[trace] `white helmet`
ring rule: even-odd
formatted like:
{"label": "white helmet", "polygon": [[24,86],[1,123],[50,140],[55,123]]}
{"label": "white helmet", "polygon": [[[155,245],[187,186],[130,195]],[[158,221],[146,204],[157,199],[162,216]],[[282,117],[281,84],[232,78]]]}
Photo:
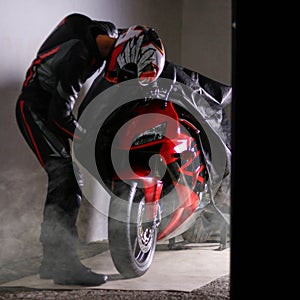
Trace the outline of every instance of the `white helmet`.
{"label": "white helmet", "polygon": [[130,27],[120,34],[114,46],[108,65],[107,71],[105,76],[108,81],[116,83],[135,78],[140,78],[139,82],[143,85],[146,85],[156,80],[160,75],[164,67],[165,61],[165,54],[164,47],[161,40],[153,28],[151,28],[141,25],[135,25]]}

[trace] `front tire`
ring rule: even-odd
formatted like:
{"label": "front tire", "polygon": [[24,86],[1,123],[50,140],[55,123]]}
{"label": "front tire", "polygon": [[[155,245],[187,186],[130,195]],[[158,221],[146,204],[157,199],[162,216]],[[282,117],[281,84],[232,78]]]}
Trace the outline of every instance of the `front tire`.
{"label": "front tire", "polygon": [[115,266],[119,273],[126,278],[133,278],[142,276],[149,269],[152,262],[156,247],[157,237],[157,228],[153,222],[149,223],[144,222],[145,204],[145,199],[143,189],[137,187],[137,182],[133,182],[130,186],[123,182],[115,182],[113,193],[110,203],[109,209],[108,228],[108,237],[111,256]]}

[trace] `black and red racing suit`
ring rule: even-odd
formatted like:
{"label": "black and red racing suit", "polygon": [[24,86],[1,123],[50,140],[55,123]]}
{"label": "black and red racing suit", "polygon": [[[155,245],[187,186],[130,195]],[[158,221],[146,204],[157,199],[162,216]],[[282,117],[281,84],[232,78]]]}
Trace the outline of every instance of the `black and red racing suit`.
{"label": "black and red racing suit", "polygon": [[72,112],[78,94],[84,82],[103,66],[104,62],[100,57],[96,42],[96,36],[101,33],[116,38],[118,33],[115,25],[110,22],[93,20],[86,16],[79,14],[71,14],[62,20],[43,43],[27,72],[25,80],[16,107],[16,117],[21,132],[48,175],[48,191],[44,211],[44,220],[42,225],[41,240],[42,244],[57,244],[58,242],[68,244],[72,248],[77,234],[75,225],[81,199],[80,180],[79,170],[75,177],[70,151],[69,139],[80,139],[80,135],[75,137],[74,132],[76,128],[80,134],[86,134],[85,129],[80,126]]}
{"label": "black and red racing suit", "polygon": [[[63,20],[59,24],[49,36],[40,48],[35,59],[27,72],[17,106],[17,119],[22,132],[43,166],[49,157],[54,154],[65,157],[65,153],[60,152],[61,148],[56,145],[47,134],[47,129],[51,130],[60,141],[65,140],[65,138],[79,138],[74,135],[75,128],[84,134],[84,129],[80,127],[73,115],[72,111],[79,92],[83,83],[97,71],[100,69],[104,62],[100,57],[95,38],[99,34],[106,34],[113,37],[117,35],[117,31],[114,25],[109,22],[94,21],[83,15],[77,14],[73,14],[68,16]],[[43,132],[43,126],[35,121],[40,117],[42,121],[47,128],[46,132]],[[41,130],[41,136],[37,131]]]}

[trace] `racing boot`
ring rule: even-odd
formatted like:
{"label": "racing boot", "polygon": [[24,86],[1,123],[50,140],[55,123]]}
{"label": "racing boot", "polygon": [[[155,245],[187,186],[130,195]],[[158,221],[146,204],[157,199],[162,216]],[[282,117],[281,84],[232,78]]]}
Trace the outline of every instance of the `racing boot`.
{"label": "racing boot", "polygon": [[98,274],[94,272],[89,268],[83,265],[80,260],[77,253],[77,247],[78,235],[76,226],[71,230],[67,230],[67,234],[62,234],[63,239],[60,244],[58,248],[58,255],[57,259],[53,273],[53,279],[55,284],[66,285],[98,286],[106,282],[109,276],[102,274]]}
{"label": "racing boot", "polygon": [[102,274],[98,274],[82,264],[77,254],[77,233],[76,226],[72,231],[60,228],[56,226],[55,231],[56,239],[51,240],[51,242],[45,243],[43,245],[43,258],[39,269],[40,279],[53,279],[55,284],[66,285],[97,286],[106,282],[109,276]]}
{"label": "racing boot", "polygon": [[44,247],[44,255],[39,270],[39,274],[41,279],[53,279],[55,284],[66,285],[98,286],[106,282],[109,276],[101,274],[98,274],[94,272],[89,268],[83,265],[80,260],[78,256],[74,253],[59,253],[58,252],[56,256],[54,250],[48,247]]}
{"label": "racing boot", "polygon": [[98,286],[105,283],[109,277],[107,275],[101,274],[96,273],[82,264],[77,256],[69,255],[64,261],[60,261],[59,265],[58,263],[57,263],[53,273],[53,279],[55,284],[64,285],[70,285],[91,286]]}

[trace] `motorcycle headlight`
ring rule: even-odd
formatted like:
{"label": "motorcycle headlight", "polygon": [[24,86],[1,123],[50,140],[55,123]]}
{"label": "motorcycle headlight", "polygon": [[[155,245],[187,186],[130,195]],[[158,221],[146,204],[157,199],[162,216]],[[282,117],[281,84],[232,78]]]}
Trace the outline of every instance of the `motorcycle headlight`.
{"label": "motorcycle headlight", "polygon": [[158,140],[162,139],[165,135],[167,124],[168,123],[164,122],[143,132],[143,133],[137,135],[133,140],[133,146],[137,146],[148,143]]}

